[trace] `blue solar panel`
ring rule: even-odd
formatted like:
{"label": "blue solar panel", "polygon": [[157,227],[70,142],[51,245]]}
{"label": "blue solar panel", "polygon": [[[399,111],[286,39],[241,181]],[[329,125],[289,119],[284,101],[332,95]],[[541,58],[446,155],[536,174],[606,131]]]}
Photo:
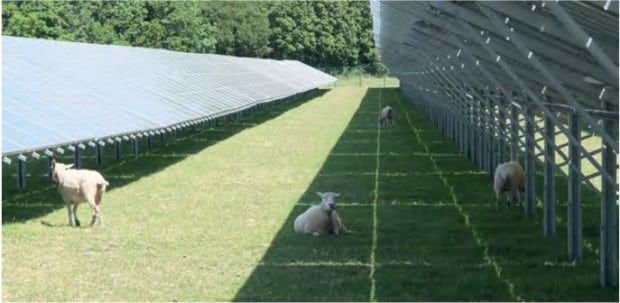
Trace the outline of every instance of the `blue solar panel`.
{"label": "blue solar panel", "polygon": [[153,49],[44,40],[3,36],[3,139],[2,156],[13,155],[79,142],[103,139],[124,134],[162,129],[187,121],[215,117],[246,108],[257,103],[280,99],[333,82],[335,78],[297,61],[245,58],[208,54],[195,54]]}

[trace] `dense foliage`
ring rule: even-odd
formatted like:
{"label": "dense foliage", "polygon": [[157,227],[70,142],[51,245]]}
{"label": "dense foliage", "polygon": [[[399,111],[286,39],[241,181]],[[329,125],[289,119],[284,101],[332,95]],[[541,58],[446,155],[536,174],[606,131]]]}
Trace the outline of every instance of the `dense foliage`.
{"label": "dense foliage", "polygon": [[323,69],[362,67],[370,72],[382,72],[382,67],[379,63],[374,45],[369,3],[365,1],[282,1],[273,2],[177,1],[22,1],[16,2],[3,2],[2,8],[3,26],[3,35],[30,37],[85,42],[127,45],[169,49],[188,52],[215,53],[230,55],[282,59],[295,59]]}

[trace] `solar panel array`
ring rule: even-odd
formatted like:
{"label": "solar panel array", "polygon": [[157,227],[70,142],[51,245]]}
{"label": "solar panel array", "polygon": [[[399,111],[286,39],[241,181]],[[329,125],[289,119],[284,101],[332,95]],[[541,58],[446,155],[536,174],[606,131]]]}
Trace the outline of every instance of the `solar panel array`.
{"label": "solar panel array", "polygon": [[2,99],[3,157],[75,143],[98,140],[135,133],[159,131],[201,119],[211,119],[242,110],[261,103],[281,99],[331,83],[335,78],[298,61],[244,58],[211,54],[195,54],[156,49],[68,42],[3,36],[3,86]]}
{"label": "solar panel array", "polygon": [[[619,17],[619,1],[387,1],[371,0],[374,33],[380,59],[400,81],[401,88],[456,145],[482,169],[493,175],[496,165],[509,159],[524,162],[526,171],[524,211],[530,218],[536,213],[535,180],[536,160],[544,167],[543,232],[547,235],[555,236],[555,172],[566,173],[568,183],[568,250],[571,261],[581,259],[581,184],[585,182],[601,199],[601,250],[601,285],[618,285],[618,185],[617,178],[619,77],[618,73]],[[585,139],[595,146],[585,147]],[[593,168],[581,169],[582,163]]]}

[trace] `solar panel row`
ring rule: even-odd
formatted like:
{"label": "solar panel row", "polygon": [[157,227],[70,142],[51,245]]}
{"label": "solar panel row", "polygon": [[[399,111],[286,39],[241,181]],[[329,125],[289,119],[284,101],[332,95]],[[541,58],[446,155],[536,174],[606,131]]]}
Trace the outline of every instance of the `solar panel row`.
{"label": "solar panel row", "polygon": [[194,54],[155,49],[44,40],[3,36],[3,124],[2,152],[4,157],[79,142],[103,139],[121,134],[165,129],[180,123],[204,118],[208,119],[244,109],[258,103],[284,98],[336,81],[333,77],[297,61],[245,58],[208,54]]}

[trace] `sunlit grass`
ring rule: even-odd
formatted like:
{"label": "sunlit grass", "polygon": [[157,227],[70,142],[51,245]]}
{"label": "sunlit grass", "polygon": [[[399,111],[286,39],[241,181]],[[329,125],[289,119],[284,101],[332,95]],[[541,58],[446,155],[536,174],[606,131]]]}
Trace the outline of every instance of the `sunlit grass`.
{"label": "sunlit grass", "polygon": [[[3,225],[3,300],[8,301],[117,301],[230,300],[259,261],[274,235],[307,185],[311,181],[363,96],[364,89],[340,89],[301,105],[253,128],[248,128],[226,138],[212,138],[213,131],[207,130],[173,146],[165,147],[134,161],[103,171],[112,184],[104,197],[103,215],[108,228],[68,228],[66,214],[60,196],[52,190],[48,195],[35,195],[25,203],[43,198],[58,206],[56,211],[23,222]],[[210,146],[187,153],[181,151],[191,145],[200,145],[199,140],[218,140]],[[180,160],[163,166],[156,161],[159,156],[167,157],[173,154],[184,154]],[[3,206],[21,194],[9,191],[4,197]],[[90,214],[87,205],[79,209],[79,218],[88,218]],[[145,175],[142,166],[159,166],[152,174]],[[118,181],[125,178],[133,179],[131,183],[118,188]],[[41,225],[42,220],[58,227]],[[283,111],[283,106],[270,111]],[[5,209],[4,216],[12,216]]]}
{"label": "sunlit grass", "polygon": [[[182,134],[178,142],[158,145],[152,152],[133,156],[125,149],[120,163],[107,153],[102,171],[112,184],[104,199],[103,212],[108,228],[69,228],[59,193],[46,180],[42,167],[29,162],[29,191],[23,192],[3,187],[3,301],[427,301],[618,301],[617,289],[601,288],[598,283],[599,259],[595,249],[586,249],[581,263],[567,262],[565,212],[558,208],[558,237],[544,238],[540,222],[541,210],[536,218],[527,219],[520,208],[495,209],[490,177],[470,163],[396,88],[338,87],[306,102],[291,102],[205,131]],[[319,200],[314,191],[339,191],[338,209],[351,233],[335,236],[299,235],[292,230],[293,218]],[[584,238],[596,247],[598,240],[598,205],[584,192]],[[377,108],[387,103],[397,109],[395,127],[377,130]],[[2,183],[14,182],[11,166]],[[89,217],[88,207],[80,207],[80,218]],[[559,186],[558,199],[565,197],[566,189]],[[95,167],[89,154],[84,166]],[[41,225],[42,219],[55,227]]]}

